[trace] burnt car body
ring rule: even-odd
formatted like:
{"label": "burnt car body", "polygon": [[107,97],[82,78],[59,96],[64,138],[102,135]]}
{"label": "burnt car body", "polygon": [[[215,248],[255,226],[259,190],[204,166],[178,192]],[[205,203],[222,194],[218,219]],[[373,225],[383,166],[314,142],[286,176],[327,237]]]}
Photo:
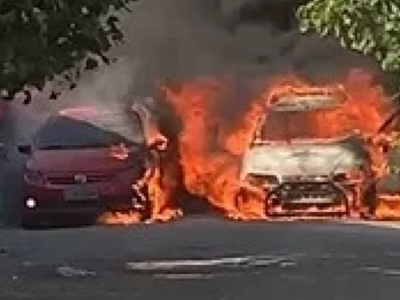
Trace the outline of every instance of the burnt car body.
{"label": "burnt car body", "polygon": [[[75,216],[96,217],[104,211],[116,211],[137,210],[141,215],[143,220],[151,217],[152,204],[148,192],[147,182],[142,182],[144,177],[149,175],[157,168],[158,140],[150,146],[145,135],[145,123],[140,113],[134,110],[127,112],[117,109],[109,109],[101,110],[89,107],[66,110],[55,116],[50,116],[37,132],[29,145],[19,145],[19,152],[28,155],[24,172],[25,186],[24,195],[22,201],[22,224],[25,228],[60,219],[73,220]],[[119,156],[112,153],[112,149],[120,149]],[[129,116],[129,121],[122,117]],[[140,186],[135,184],[142,181]]]}
{"label": "burnt car body", "polygon": [[[252,195],[256,195],[265,201],[265,209],[266,215],[282,214],[295,214],[308,211],[312,208],[317,208],[316,213],[330,213],[352,215],[356,212],[358,216],[373,214],[376,203],[375,181],[370,158],[366,143],[354,128],[349,128],[330,136],[324,136],[314,124],[323,122],[324,114],[332,112],[340,107],[342,100],[333,95],[322,93],[283,96],[270,103],[266,113],[258,122],[251,144],[243,156],[240,177],[241,187],[236,200],[238,205]],[[335,207],[342,208],[337,210],[331,209]]]}

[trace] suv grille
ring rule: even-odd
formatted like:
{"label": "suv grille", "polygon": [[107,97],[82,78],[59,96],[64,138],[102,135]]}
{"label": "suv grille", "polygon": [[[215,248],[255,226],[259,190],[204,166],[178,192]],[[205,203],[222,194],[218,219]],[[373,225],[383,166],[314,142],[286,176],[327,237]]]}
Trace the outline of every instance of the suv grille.
{"label": "suv grille", "polygon": [[[49,184],[58,185],[63,185],[74,184],[81,183],[75,179],[75,175],[79,175],[77,174],[70,174],[68,175],[51,175],[46,178],[46,179]],[[86,182],[89,183],[104,182],[112,180],[113,176],[108,174],[84,174],[86,177]]]}
{"label": "suv grille", "polygon": [[284,182],[319,182],[328,181],[329,177],[325,175],[292,175],[288,176],[284,176],[283,179]]}

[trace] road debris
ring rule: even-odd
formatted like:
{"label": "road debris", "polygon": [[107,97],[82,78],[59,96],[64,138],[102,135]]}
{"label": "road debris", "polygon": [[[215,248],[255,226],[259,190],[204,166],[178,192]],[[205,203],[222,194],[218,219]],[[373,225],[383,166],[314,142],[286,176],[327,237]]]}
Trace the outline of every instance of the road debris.
{"label": "road debris", "polygon": [[365,271],[372,273],[374,273],[386,276],[400,276],[400,269],[390,269],[379,267],[363,267],[362,270]]}
{"label": "road debris", "polygon": [[153,278],[157,279],[176,280],[198,280],[211,279],[216,277],[216,275],[212,274],[208,274],[188,273],[180,274],[182,273],[177,273],[175,274],[154,274]]}
{"label": "road debris", "polygon": [[61,276],[64,277],[69,278],[73,278],[80,277],[78,278],[88,277],[92,277],[96,276],[96,273],[92,271],[68,266],[61,266],[56,269],[56,273]]}
{"label": "road debris", "polygon": [[287,267],[296,265],[295,257],[291,256],[273,256],[262,255],[258,256],[249,256],[227,257],[204,259],[163,260],[159,260],[135,262],[129,262],[125,264],[125,270],[130,272],[139,273],[162,274],[185,274],[210,273],[232,271],[237,271],[275,266],[280,267]]}

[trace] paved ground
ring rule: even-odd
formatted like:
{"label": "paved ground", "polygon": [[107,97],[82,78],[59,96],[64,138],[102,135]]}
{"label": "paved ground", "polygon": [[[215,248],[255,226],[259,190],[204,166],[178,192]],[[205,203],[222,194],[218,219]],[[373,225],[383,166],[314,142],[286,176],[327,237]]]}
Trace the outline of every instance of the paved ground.
{"label": "paved ground", "polygon": [[[374,223],[343,224],[323,222],[235,223],[204,216],[166,224],[118,228],[93,227],[89,228],[36,231],[28,231],[6,228],[0,229],[0,299],[62,300],[67,299],[150,299],[204,299],[208,300],[263,299],[370,299],[397,299],[400,292],[400,226],[396,223]],[[1,221],[8,224],[15,219],[20,180],[21,157],[14,151],[15,145],[24,141],[24,136],[8,139],[17,129],[15,125],[33,121],[20,112],[18,122],[8,122],[0,133],[10,144],[10,162],[1,165],[0,171]]]}
{"label": "paved ground", "polygon": [[355,225],[338,224],[326,222],[286,223],[236,223],[204,217],[165,224],[123,228],[107,228],[99,227],[45,231],[0,230],[0,299],[122,299],[205,299],[209,300],[254,299],[398,299],[400,292],[400,234],[397,230]]}
{"label": "paved ground", "polygon": [[[338,300],[398,299],[400,292],[400,245],[399,232],[395,229],[378,228],[362,225],[312,222],[302,223],[235,223],[202,216],[168,224],[120,228],[98,227],[44,231],[25,231],[17,229],[0,228],[0,299],[64,300],[103,299],[133,300],[137,299],[246,300],[268,299],[287,300],[333,299]],[[323,43],[318,39],[301,37],[295,32],[278,33],[261,30],[241,29],[233,37],[213,25],[218,20],[211,8],[201,7],[192,3],[212,3],[207,1],[171,0],[140,1],[125,23],[128,43],[120,55],[138,63],[140,70],[128,72],[123,68],[115,74],[108,70],[93,83],[72,94],[69,100],[95,99],[101,102],[114,101],[127,93],[127,86],[136,93],[146,94],[152,85],[152,79],[214,73],[250,68],[263,73],[298,72],[319,77],[357,63],[352,55],[344,55],[332,43]],[[9,114],[0,131],[0,140],[10,144],[10,163],[0,164],[0,223],[9,223],[16,219],[17,212],[15,202],[20,192],[21,178],[20,174],[22,157],[15,152],[15,145],[26,140],[36,123],[31,114]],[[258,57],[269,58],[262,65],[254,64]]]}
{"label": "paved ground", "polygon": [[[400,226],[396,223],[372,223],[344,224],[321,222],[236,223],[204,216],[166,224],[118,228],[93,227],[89,228],[36,231],[28,231],[6,228],[0,229],[0,299],[62,300],[67,299],[130,299],[194,299],[218,300],[253,299],[364,299],[397,299],[400,292]],[[15,152],[15,145],[24,141],[24,137],[10,138],[17,129],[17,124],[37,123],[21,113],[0,132],[0,138],[10,142],[10,161],[0,166],[0,218],[6,224],[15,219],[20,180],[21,157]]]}

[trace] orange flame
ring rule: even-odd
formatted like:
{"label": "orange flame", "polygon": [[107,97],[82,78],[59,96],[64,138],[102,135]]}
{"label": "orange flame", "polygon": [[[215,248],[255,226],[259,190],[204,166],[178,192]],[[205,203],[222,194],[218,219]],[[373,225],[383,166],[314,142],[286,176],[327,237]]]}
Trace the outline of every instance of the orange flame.
{"label": "orange flame", "polygon": [[[182,211],[174,206],[173,201],[173,192],[175,188],[175,179],[171,172],[174,167],[172,164],[162,158],[161,152],[168,152],[168,141],[166,137],[162,135],[155,124],[151,121],[151,117],[144,108],[135,106],[144,122],[146,138],[149,149],[152,154],[152,159],[151,164],[145,173],[142,179],[132,184],[132,188],[139,193],[142,186],[147,185],[148,189],[148,201],[150,201],[151,211],[151,217],[146,223],[157,222],[164,222],[176,219],[182,216]],[[119,212],[107,212],[100,216],[99,223],[109,225],[128,225],[140,223],[142,220],[142,213],[134,209],[129,211]],[[110,156],[119,159],[128,159],[130,150],[123,145],[110,146]]]}
{"label": "orange flame", "polygon": [[[316,87],[295,75],[281,76],[265,81],[262,89],[257,96],[247,100],[248,105],[239,118],[227,122],[226,117],[220,113],[222,106],[228,109],[236,104],[233,99],[226,101],[226,96],[230,87],[225,81],[217,78],[200,79],[196,81],[183,84],[178,88],[167,84],[161,86],[167,100],[173,107],[177,116],[181,119],[184,127],[179,137],[180,159],[184,174],[184,185],[191,193],[205,197],[215,206],[224,211],[225,215],[230,218],[245,220],[266,218],[261,198],[255,194],[252,200],[244,207],[238,207],[235,197],[239,189],[239,172],[241,157],[248,146],[255,128],[257,119],[266,111],[268,102],[273,94],[286,93],[301,90],[310,92]],[[349,129],[358,129],[363,137],[371,142],[369,149],[372,157],[374,169],[379,178],[386,173],[386,156],[378,150],[379,142],[386,138],[392,141],[393,137],[383,134],[376,137],[376,132],[390,111],[391,105],[382,87],[373,83],[371,74],[356,70],[349,73],[344,80],[324,85],[316,88],[325,88],[327,92],[340,92],[346,97],[346,101],[342,108],[334,113],[324,115],[313,124],[321,137],[334,137]],[[378,211],[379,217],[386,214],[381,207]],[[400,211],[395,207],[396,212],[400,217]]]}

